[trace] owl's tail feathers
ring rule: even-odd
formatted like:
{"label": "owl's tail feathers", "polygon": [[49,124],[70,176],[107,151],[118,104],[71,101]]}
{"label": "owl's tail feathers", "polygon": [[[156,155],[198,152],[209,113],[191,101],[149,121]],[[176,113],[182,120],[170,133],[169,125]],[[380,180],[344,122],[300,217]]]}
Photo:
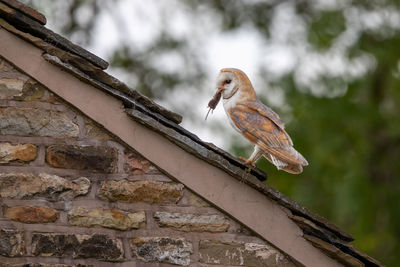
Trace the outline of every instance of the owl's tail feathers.
{"label": "owl's tail feathers", "polygon": [[302,165],[289,164],[289,165],[284,168],[281,169],[289,173],[294,174],[299,174],[303,172],[303,168]]}
{"label": "owl's tail feathers", "polygon": [[300,164],[298,165],[303,166],[308,166],[308,162],[304,157],[304,156],[299,153],[296,149],[293,148],[295,147],[290,147],[290,149],[289,149],[291,154],[295,157]]}
{"label": "owl's tail feathers", "polygon": [[[289,164],[307,166],[308,164],[307,160],[292,146],[290,145],[286,145],[280,146],[278,145],[270,146],[262,142],[258,142],[257,144],[265,153],[266,154],[272,155],[277,159],[287,164]],[[277,165],[273,163],[272,159],[271,158],[270,162],[277,166]]]}
{"label": "owl's tail feathers", "polygon": [[276,166],[279,170],[283,170],[289,173],[296,174],[301,174],[303,170],[303,166],[307,166],[308,164],[307,160],[298,152],[292,147],[290,149],[290,154],[292,154],[299,163],[286,162],[285,159],[282,159],[278,157],[268,153],[264,153],[263,156],[269,161]]}

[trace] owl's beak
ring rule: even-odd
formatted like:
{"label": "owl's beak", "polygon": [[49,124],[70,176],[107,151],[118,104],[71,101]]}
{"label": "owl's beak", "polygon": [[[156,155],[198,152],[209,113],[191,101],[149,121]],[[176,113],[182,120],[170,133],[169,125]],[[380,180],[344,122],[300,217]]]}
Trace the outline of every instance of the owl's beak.
{"label": "owl's beak", "polygon": [[217,88],[217,93],[224,93],[222,92],[226,89],[222,88]]}

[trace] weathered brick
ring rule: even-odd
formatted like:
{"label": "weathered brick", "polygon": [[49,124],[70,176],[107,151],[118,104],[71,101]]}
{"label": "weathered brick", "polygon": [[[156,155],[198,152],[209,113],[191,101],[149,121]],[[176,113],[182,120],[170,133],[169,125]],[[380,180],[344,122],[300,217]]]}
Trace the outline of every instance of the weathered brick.
{"label": "weathered brick", "polygon": [[29,144],[21,144],[13,145],[7,142],[1,142],[0,145],[0,163],[7,163],[11,161],[16,161],[27,162],[31,161],[35,159],[37,155],[37,148],[35,145]]}
{"label": "weathered brick", "polygon": [[58,111],[46,110],[35,108],[8,107],[4,108],[0,108],[0,135],[9,135],[28,136],[32,135],[37,136],[46,136],[59,138],[74,137],[78,137],[79,133],[79,128],[68,116],[63,113]]}
{"label": "weathered brick", "polygon": [[120,210],[113,209],[109,210],[99,208],[88,210],[82,207],[75,207],[69,211],[68,216],[69,224],[77,226],[82,226],[86,227],[99,226],[121,230],[136,229],[143,227],[146,223],[146,219],[145,212],[143,211],[132,213],[124,212]]}
{"label": "weathered brick", "polygon": [[104,181],[98,193],[98,197],[104,200],[114,201],[135,202],[164,203],[176,203],[183,195],[184,186],[180,184],[164,182],[150,181],[115,181]]}
{"label": "weathered brick", "polygon": [[0,232],[0,255],[8,257],[11,257],[22,256],[25,252],[24,236],[22,232],[17,231],[13,230],[9,230],[1,229]]}
{"label": "weathered brick", "polygon": [[69,257],[76,258],[93,258],[108,261],[118,261],[123,259],[124,253],[121,239],[117,238],[112,238],[105,235],[99,234],[88,235],[47,233],[34,233],[32,236],[32,254],[35,256]]}
{"label": "weathered brick", "polygon": [[283,254],[271,246],[252,243],[224,242],[213,240],[202,240],[199,244],[199,261],[208,264],[216,264],[234,266],[252,266],[257,267],[261,266],[272,267],[276,266],[283,267],[292,267],[296,266]]}
{"label": "weathered brick", "polygon": [[201,215],[178,213],[161,212],[157,212],[153,215],[160,227],[168,227],[173,228],[177,230],[188,232],[223,232],[227,231],[230,225],[229,220],[223,216],[219,215]]}
{"label": "weathered brick", "polygon": [[109,173],[113,173],[117,172],[117,168],[118,154],[116,149],[108,147],[83,146],[65,145],[51,145],[46,150],[46,159],[47,163],[56,168],[66,168],[71,169],[86,170],[94,172]]}
{"label": "weathered brick", "polygon": [[3,174],[3,172],[0,176],[0,197],[5,198],[23,199],[35,196],[45,197],[51,200],[70,200],[77,196],[87,194],[90,186],[90,182],[86,177],[81,177],[75,180],[71,181],[55,175],[43,174],[36,175],[32,174],[16,173]]}
{"label": "weathered brick", "polygon": [[125,160],[124,169],[125,173],[130,174],[136,175],[139,174],[143,174],[157,171],[157,168],[148,161],[141,156],[134,153],[129,152],[125,152]]}
{"label": "weathered brick", "polygon": [[193,248],[191,243],[182,238],[158,237],[143,237],[139,238],[135,238],[130,240],[131,249],[133,253],[137,258],[146,262],[160,262],[169,263],[173,264],[186,266],[190,264],[190,254],[193,253]]}
{"label": "weathered brick", "polygon": [[8,219],[25,223],[44,223],[55,222],[57,219],[58,211],[54,209],[46,207],[26,206],[18,206],[12,207],[7,209],[4,216]]}

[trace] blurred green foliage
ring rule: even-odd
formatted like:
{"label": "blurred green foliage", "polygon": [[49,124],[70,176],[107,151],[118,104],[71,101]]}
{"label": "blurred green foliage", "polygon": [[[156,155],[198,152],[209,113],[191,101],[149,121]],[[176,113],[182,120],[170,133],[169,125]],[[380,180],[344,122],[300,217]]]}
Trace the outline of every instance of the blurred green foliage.
{"label": "blurred green foliage", "polygon": [[345,20],[342,11],[327,11],[329,12],[324,12],[313,18],[310,24],[310,30],[308,35],[308,39],[311,44],[318,48],[328,48],[331,46],[331,42],[341,33],[345,30]]}
{"label": "blurred green foliage", "polygon": [[[269,103],[269,97],[276,89],[284,94],[285,106],[271,106],[287,123],[286,128],[293,140],[296,148],[307,158],[310,164],[301,175],[295,176],[279,171],[264,159],[259,161],[257,166],[267,171],[270,178],[267,183],[313,211],[319,213],[355,236],[353,244],[363,251],[390,266],[400,266],[400,60],[400,12],[398,1],[332,1],[332,5],[322,5],[323,1],[280,1],[193,0],[178,2],[191,13],[193,20],[199,19],[207,11],[215,15],[215,25],[223,33],[235,31],[244,27],[255,29],[265,41],[270,41],[272,25],[280,18],[274,12],[285,5],[294,9],[294,14],[305,30],[305,39],[301,40],[296,36],[289,36],[284,44],[302,43],[306,50],[313,55],[328,56],[309,84],[302,82],[301,59],[290,71],[275,77],[260,65],[260,73],[264,76],[265,88],[275,88],[259,95],[265,103]],[[165,92],[201,81],[206,73],[195,47],[188,46],[187,40],[190,36],[178,38],[160,29],[160,33],[146,49],[137,49],[134,45],[122,42],[108,59],[114,68],[127,70],[135,79],[136,88],[153,98],[164,99]],[[28,1],[45,12],[50,19],[52,11],[58,10],[61,2],[68,7],[68,17],[58,22],[66,35],[82,37],[82,43],[90,41],[94,22],[102,9],[112,10],[116,1],[85,1],[81,0],[63,1]],[[184,58],[186,69],[171,72],[155,67],[153,58],[164,51],[177,52]],[[366,70],[355,75],[351,69],[329,70],[330,56],[339,54],[349,61],[362,57],[369,59],[358,62],[358,66]],[[244,146],[233,138],[231,152],[235,155],[248,156],[252,149],[250,145]],[[79,10],[86,7],[91,13],[91,19],[83,22],[78,18]],[[114,19],[118,20],[117,15],[114,11]]]}

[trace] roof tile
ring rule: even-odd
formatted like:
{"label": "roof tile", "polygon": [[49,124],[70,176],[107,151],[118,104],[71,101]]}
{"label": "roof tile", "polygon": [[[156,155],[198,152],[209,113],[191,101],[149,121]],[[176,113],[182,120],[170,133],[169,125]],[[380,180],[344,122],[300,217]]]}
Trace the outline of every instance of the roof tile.
{"label": "roof tile", "polygon": [[44,15],[30,7],[20,2],[13,0],[0,0],[0,1],[13,8],[23,13],[32,19],[35,20],[41,24],[44,25],[47,23],[46,17]]}
{"label": "roof tile", "polygon": [[108,63],[104,60],[79,46],[74,44],[65,38],[59,35],[48,29],[35,20],[34,20],[27,16],[23,13],[16,9],[10,7],[0,2],[0,13],[1,17],[11,24],[16,28],[22,31],[30,34],[36,37],[40,38],[46,42],[51,44],[56,47],[60,48],[68,52],[79,56],[83,58],[102,69],[106,69],[108,67]]}

